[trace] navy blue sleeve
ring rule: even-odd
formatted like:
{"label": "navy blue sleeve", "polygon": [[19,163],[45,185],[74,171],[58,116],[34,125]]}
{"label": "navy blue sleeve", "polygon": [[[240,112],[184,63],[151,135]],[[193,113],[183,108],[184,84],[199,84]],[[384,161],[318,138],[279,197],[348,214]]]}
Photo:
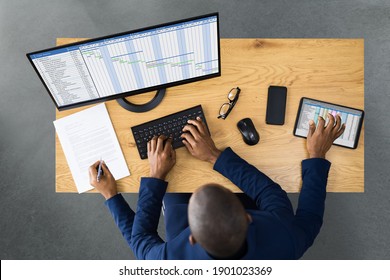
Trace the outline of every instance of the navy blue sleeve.
{"label": "navy blue sleeve", "polygon": [[302,161],[302,187],[299,198],[298,205],[294,221],[294,229],[296,244],[296,258],[300,258],[307,249],[313,244],[314,240],[318,234],[322,225],[325,205],[327,179],[331,163],[324,159],[317,158],[313,159],[309,159]]}
{"label": "navy blue sleeve", "polygon": [[118,194],[105,201],[105,204],[108,208],[115,222],[122,234],[129,246],[131,246],[131,236],[135,213],[129,206],[121,194]]}
{"label": "navy blue sleeve", "polygon": [[164,259],[165,243],[159,236],[157,231],[162,204],[162,200],[167,188],[168,183],[162,180],[154,178],[141,178],[141,183],[139,193],[138,204],[133,226],[131,243],[131,247],[135,255],[139,259]]}
{"label": "navy blue sleeve", "polygon": [[293,211],[291,203],[287,196],[286,192],[277,184],[255,167],[251,165],[234,153],[231,148],[226,148],[218,158],[213,168],[230,180],[246,194],[254,200],[259,210],[269,211],[270,212],[278,210],[285,210],[292,215]]}

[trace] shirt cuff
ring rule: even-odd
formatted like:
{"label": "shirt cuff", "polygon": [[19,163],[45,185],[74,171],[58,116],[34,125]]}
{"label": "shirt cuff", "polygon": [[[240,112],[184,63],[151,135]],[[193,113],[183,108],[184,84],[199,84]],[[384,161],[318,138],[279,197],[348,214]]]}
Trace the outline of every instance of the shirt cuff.
{"label": "shirt cuff", "polygon": [[322,165],[325,164],[330,166],[331,165],[330,161],[326,160],[328,159],[320,158],[309,158],[311,159],[306,159],[302,161],[302,164],[318,164]]}
{"label": "shirt cuff", "polygon": [[110,210],[116,208],[117,208],[124,205],[128,205],[123,196],[119,193],[105,201],[104,203]]}
{"label": "shirt cuff", "polygon": [[323,158],[313,158],[309,159],[306,159],[302,161],[302,170],[303,172],[309,169],[322,170],[326,173],[326,177],[330,169],[331,163],[331,162]]}
{"label": "shirt cuff", "polygon": [[151,192],[158,196],[163,197],[166,191],[168,184],[168,182],[161,179],[149,177],[141,177],[140,190],[140,195],[146,192],[147,193],[151,193]]}
{"label": "shirt cuff", "polygon": [[168,182],[164,180],[158,178],[152,177],[141,177],[141,180],[153,183],[158,184],[168,184]]}
{"label": "shirt cuff", "polygon": [[230,147],[228,147],[223,151],[217,159],[213,167],[213,169],[217,171],[223,169],[221,168],[225,167],[226,162],[233,156],[236,155]]}

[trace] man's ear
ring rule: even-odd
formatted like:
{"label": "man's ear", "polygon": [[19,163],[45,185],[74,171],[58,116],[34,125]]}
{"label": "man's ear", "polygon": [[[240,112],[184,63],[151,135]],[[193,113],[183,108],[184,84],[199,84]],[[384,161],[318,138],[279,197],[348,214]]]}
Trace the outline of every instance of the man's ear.
{"label": "man's ear", "polygon": [[246,218],[248,222],[248,224],[251,224],[253,220],[252,219],[251,215],[248,213],[246,213]]}
{"label": "man's ear", "polygon": [[196,241],[192,234],[190,234],[189,237],[189,241],[192,246],[196,244]]}

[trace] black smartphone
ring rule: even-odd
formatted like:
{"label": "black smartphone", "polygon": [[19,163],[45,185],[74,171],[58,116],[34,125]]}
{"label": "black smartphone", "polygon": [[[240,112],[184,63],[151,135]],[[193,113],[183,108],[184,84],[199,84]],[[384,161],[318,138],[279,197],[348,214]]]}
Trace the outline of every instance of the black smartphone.
{"label": "black smartphone", "polygon": [[269,124],[279,125],[283,125],[285,120],[286,101],[287,95],[287,89],[286,87],[278,86],[270,86],[268,89],[267,105],[266,116],[266,123]]}

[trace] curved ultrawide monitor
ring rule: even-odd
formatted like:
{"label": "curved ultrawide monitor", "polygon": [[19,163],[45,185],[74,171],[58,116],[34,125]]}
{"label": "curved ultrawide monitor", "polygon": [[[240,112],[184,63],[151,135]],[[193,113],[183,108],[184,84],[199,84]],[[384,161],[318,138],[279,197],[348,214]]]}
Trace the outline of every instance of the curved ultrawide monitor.
{"label": "curved ultrawide monitor", "polygon": [[67,109],[104,101],[110,100],[214,77],[221,75],[218,13],[206,15],[103,37],[30,53],[27,56],[53,100],[59,110]]}

